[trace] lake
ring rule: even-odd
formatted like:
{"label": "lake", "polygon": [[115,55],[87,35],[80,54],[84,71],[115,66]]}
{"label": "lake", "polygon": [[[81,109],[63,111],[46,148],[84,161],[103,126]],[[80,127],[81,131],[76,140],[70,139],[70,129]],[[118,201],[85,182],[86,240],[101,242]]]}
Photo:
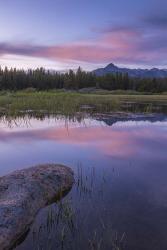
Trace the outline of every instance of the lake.
{"label": "lake", "polygon": [[94,249],[98,250],[102,249],[152,250],[167,250],[167,184],[167,114],[150,114],[146,115],[138,114],[113,113],[104,115],[88,115],[81,119],[76,118],[68,119],[62,116],[48,116],[40,118],[31,117],[18,118],[11,120],[1,117],[0,126],[0,172],[1,176],[16,170],[29,167],[37,164],[50,163],[60,163],[71,167],[75,173],[75,183],[72,189],[62,200],[41,209],[29,231],[19,243],[15,250],[64,249],[77,250]]}

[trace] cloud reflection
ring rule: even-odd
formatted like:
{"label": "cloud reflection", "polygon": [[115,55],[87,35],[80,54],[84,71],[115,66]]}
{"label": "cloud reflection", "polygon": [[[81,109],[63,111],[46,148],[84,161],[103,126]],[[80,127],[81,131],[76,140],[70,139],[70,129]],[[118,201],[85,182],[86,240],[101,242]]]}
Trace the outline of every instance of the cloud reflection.
{"label": "cloud reflection", "polygon": [[42,141],[47,141],[54,142],[58,148],[58,145],[74,146],[82,148],[84,150],[94,150],[98,153],[109,156],[114,157],[130,157],[136,154],[142,154],[147,152],[147,155],[151,154],[156,152],[157,156],[160,149],[163,151],[167,145],[167,135],[164,131],[164,126],[159,122],[157,126],[149,125],[151,126],[141,124],[124,122],[122,127],[120,122],[112,127],[97,125],[90,126],[86,127],[80,126],[75,127],[74,125],[68,127],[62,126],[52,126],[48,128],[32,128],[20,130],[10,130],[0,129],[0,144],[14,142],[12,143],[27,144]]}

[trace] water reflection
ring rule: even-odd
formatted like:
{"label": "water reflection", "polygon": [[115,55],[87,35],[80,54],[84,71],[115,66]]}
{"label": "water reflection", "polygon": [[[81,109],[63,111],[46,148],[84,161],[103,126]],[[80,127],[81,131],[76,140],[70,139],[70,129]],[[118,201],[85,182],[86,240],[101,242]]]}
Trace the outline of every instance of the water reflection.
{"label": "water reflection", "polygon": [[[5,166],[0,169],[1,175],[7,173],[9,166],[9,170],[13,170],[14,168],[23,167],[30,164],[37,163],[55,161],[66,163],[74,160],[79,161],[84,157],[87,159],[96,161],[106,158],[125,158],[138,159],[142,158],[161,159],[165,160],[166,158],[167,124],[165,117],[163,122],[154,120],[154,122],[150,121],[135,121],[131,120],[127,121],[117,121],[111,126],[107,126],[106,122],[92,119],[86,119],[81,122],[68,122],[63,119],[58,120],[46,118],[46,119],[42,121],[34,119],[30,119],[28,123],[20,122],[18,127],[18,121],[10,127],[2,122],[0,124],[0,149],[2,153],[1,161]],[[10,162],[8,159],[10,154]]]}
{"label": "water reflection", "polygon": [[[125,117],[101,116],[92,117],[87,117],[80,122],[76,120],[66,121],[62,118],[56,119],[53,117],[40,120],[33,118],[27,123],[21,121],[14,123],[10,127],[4,122],[0,122],[0,150],[1,154],[0,163],[0,174],[2,175],[17,169],[40,163],[53,162],[58,162],[69,165],[74,169],[76,177],[82,180],[78,186],[78,180],[72,191],[65,200],[65,212],[73,218],[72,222],[62,222],[56,227],[51,228],[48,234],[47,227],[49,213],[53,213],[54,219],[60,212],[57,205],[53,204],[52,206],[42,210],[36,219],[30,233],[26,239],[17,249],[19,250],[38,249],[39,243],[42,244],[39,249],[46,249],[46,242],[50,241],[51,249],[98,249],[116,249],[117,246],[121,249],[152,249],[166,249],[167,241],[165,233],[167,229],[167,190],[166,186],[167,172],[166,166],[167,156],[166,152],[167,148],[167,117],[159,115],[155,116],[130,116]],[[73,227],[76,229],[75,233],[67,227],[63,229],[66,223],[74,223]],[[34,245],[33,239],[34,231],[37,235],[40,229],[40,233],[39,238]],[[58,242],[61,237],[65,237],[62,248],[61,240]],[[82,177],[80,170],[78,173],[78,164],[82,170]]]}

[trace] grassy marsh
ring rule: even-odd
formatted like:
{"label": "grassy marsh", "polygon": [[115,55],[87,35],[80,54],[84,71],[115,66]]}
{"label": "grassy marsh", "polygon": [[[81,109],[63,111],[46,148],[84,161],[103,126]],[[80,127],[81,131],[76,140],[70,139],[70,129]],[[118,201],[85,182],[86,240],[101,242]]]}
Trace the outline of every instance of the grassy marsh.
{"label": "grassy marsh", "polygon": [[107,93],[93,93],[87,94],[89,93],[63,92],[32,92],[32,93],[19,91],[21,92],[0,92],[0,112],[2,116],[4,114],[10,116],[20,115],[23,113],[31,113],[36,112],[52,114],[74,115],[78,112],[84,113],[85,111],[89,113],[97,112],[102,113],[114,111],[150,112],[154,112],[158,111],[166,112],[167,106],[167,94],[159,95],[147,95],[113,94],[109,92]]}

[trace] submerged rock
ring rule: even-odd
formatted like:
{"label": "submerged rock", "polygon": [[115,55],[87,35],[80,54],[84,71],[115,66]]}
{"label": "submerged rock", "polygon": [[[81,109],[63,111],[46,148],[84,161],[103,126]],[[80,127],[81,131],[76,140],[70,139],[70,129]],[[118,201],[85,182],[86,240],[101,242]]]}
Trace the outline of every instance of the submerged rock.
{"label": "submerged rock", "polygon": [[0,249],[5,250],[11,248],[16,242],[20,237],[24,235],[33,221],[35,216],[39,210],[41,208],[60,196],[61,194],[70,190],[73,184],[74,180],[73,173],[71,169],[62,165],[49,164],[47,165],[43,165],[37,166],[22,170],[16,171],[6,176],[0,178]]}

